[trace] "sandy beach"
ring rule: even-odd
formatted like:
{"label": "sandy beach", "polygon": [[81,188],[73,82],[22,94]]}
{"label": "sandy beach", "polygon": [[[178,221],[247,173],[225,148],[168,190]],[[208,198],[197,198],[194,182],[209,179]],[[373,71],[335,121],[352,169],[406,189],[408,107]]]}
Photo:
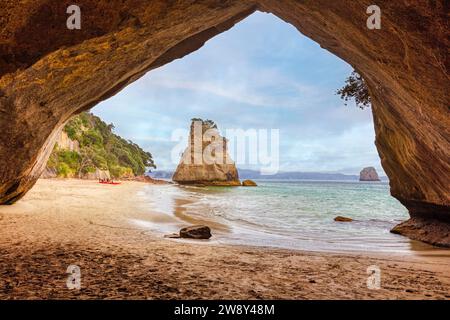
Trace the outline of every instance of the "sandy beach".
{"label": "sandy beach", "polygon": [[[94,181],[70,180],[39,180],[35,187],[20,201],[12,206],[0,206],[0,299],[371,299],[450,299],[450,260],[448,251],[436,250],[413,256],[354,253],[350,254],[309,252],[271,248],[223,245],[213,241],[188,241],[167,239],[129,221],[142,220],[161,222],[169,218],[156,212],[139,198],[139,192],[146,184],[139,182],[125,182],[118,186],[102,185]],[[66,270],[69,265],[78,265],[81,270],[81,290],[69,290],[66,286]],[[377,265],[381,271],[381,289],[367,288],[367,267]],[[213,230],[222,228],[219,232],[226,232],[226,227],[214,224]],[[156,189],[162,186],[152,185]]]}

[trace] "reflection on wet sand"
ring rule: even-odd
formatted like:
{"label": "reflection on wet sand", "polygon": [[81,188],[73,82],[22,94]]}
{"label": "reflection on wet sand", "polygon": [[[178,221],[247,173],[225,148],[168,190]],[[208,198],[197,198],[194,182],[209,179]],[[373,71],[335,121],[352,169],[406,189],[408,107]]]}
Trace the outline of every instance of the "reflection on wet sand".
{"label": "reflection on wet sand", "polygon": [[185,206],[193,202],[187,199],[175,198],[174,203],[173,212],[174,216],[183,221],[193,225],[206,225],[210,227],[212,231],[227,232],[231,232],[230,227],[224,224],[208,219],[201,217],[195,216],[186,213],[187,210]]}

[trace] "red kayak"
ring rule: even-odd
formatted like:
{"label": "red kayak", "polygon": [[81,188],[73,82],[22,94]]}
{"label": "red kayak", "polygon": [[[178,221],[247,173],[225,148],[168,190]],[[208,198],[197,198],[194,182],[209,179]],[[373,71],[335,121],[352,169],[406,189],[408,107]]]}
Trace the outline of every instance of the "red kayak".
{"label": "red kayak", "polygon": [[119,185],[122,183],[118,182],[98,182],[101,184],[117,185]]}

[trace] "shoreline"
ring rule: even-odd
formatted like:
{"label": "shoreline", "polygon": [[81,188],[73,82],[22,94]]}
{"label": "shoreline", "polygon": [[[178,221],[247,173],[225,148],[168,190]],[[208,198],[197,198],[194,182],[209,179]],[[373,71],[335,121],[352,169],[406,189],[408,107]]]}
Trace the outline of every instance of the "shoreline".
{"label": "shoreline", "polygon": [[[353,252],[349,253],[317,252],[278,248],[223,244],[212,241],[177,240],[160,238],[150,230],[130,223],[130,219],[149,220],[149,216],[155,216],[154,227],[158,226],[158,219],[171,219],[159,214],[139,198],[144,182],[125,182],[118,186],[103,186],[92,180],[41,180],[23,199],[13,206],[0,206],[0,225],[2,232],[0,239],[0,299],[103,298],[113,299],[132,298],[143,299],[147,298],[264,299],[450,299],[450,261],[447,251],[438,250],[412,256],[404,255]],[[78,264],[82,271],[82,290],[69,291],[65,286],[66,270],[69,264]],[[366,287],[367,267],[377,264],[383,272],[382,289],[372,291]]]}
{"label": "shoreline", "polygon": [[[388,233],[385,237],[380,235],[404,220],[390,220],[395,222],[382,221],[376,218],[364,220],[355,219],[352,224],[337,224],[324,226],[321,232],[337,231],[341,234],[332,238],[320,235],[315,231],[306,235],[303,231],[309,230],[306,224],[303,230],[280,230],[258,221],[246,216],[248,212],[241,212],[242,216],[237,219],[235,214],[230,220],[230,212],[235,212],[236,208],[218,203],[218,207],[209,204],[205,196],[216,193],[212,188],[203,188],[195,186],[171,185],[164,191],[149,187],[146,191],[145,200],[149,206],[166,217],[165,221],[161,220],[153,229],[157,235],[171,234],[188,225],[201,224],[210,226],[213,232],[213,241],[227,245],[239,245],[304,251],[359,254],[360,253],[412,255],[418,255],[432,251],[438,253],[447,252],[450,259],[450,252],[444,248],[437,248],[425,243],[414,241],[405,237]],[[368,224],[381,222],[393,225],[379,230],[380,236],[366,243],[364,237],[370,238],[362,231],[358,234],[348,232],[345,228],[349,226],[363,230]],[[138,225],[152,229],[146,221],[135,221]],[[322,219],[322,223],[329,223],[334,217],[329,217],[327,222]],[[268,187],[262,184],[259,189]],[[167,222],[172,219],[172,224]],[[161,206],[161,202],[167,204]],[[342,238],[341,242],[336,238]],[[210,214],[211,210],[215,214]]]}

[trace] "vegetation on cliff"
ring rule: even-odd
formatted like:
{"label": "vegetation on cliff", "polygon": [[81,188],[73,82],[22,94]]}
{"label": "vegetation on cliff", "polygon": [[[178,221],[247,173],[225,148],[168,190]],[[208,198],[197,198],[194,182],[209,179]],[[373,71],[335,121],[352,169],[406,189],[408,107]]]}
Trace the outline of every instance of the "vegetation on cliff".
{"label": "vegetation on cliff", "polygon": [[196,121],[202,122],[203,125],[208,127],[211,128],[216,129],[218,128],[216,123],[214,121],[207,119],[208,120],[204,120],[200,118],[193,118],[192,117],[191,122],[198,122]]}
{"label": "vegetation on cliff", "polygon": [[356,106],[362,109],[366,108],[371,106],[371,100],[369,91],[363,78],[357,71],[353,71],[351,75],[345,80],[345,85],[336,92],[343,100],[348,101],[354,99]]}
{"label": "vegetation on cliff", "polygon": [[151,153],[144,151],[136,144],[129,140],[128,141],[113,133],[114,125],[105,123],[98,117],[88,112],[84,112],[70,120],[63,129],[71,140],[78,141],[79,145],[79,150],[72,150],[62,149],[56,144],[48,162],[47,167],[56,171],[57,175],[63,177],[71,177],[75,176],[80,177],[98,170],[108,170],[112,177],[117,178],[142,175],[146,172],[148,168],[156,168]]}

